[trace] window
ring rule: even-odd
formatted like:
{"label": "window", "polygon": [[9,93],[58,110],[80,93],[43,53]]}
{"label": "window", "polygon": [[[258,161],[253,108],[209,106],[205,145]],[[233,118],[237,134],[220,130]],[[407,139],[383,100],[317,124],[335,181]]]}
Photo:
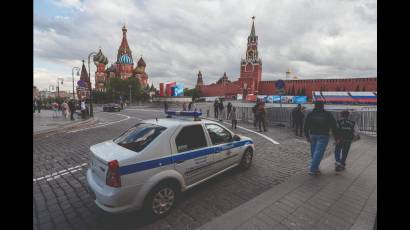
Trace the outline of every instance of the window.
{"label": "window", "polygon": [[118,138],[114,139],[114,142],[123,147],[136,152],[140,152],[142,150],[147,146],[159,135],[167,128],[160,126],[152,124],[139,123],[122,134]]}
{"label": "window", "polygon": [[207,146],[205,135],[203,129],[201,125],[191,125],[193,126],[188,126],[183,128],[179,133],[175,140],[176,145],[177,149],[178,152],[182,152],[189,151],[195,149],[202,148]]}
{"label": "window", "polygon": [[212,143],[215,145],[219,144],[224,143],[232,142],[232,136],[230,132],[218,125],[214,124],[207,124],[206,127],[210,136]]}

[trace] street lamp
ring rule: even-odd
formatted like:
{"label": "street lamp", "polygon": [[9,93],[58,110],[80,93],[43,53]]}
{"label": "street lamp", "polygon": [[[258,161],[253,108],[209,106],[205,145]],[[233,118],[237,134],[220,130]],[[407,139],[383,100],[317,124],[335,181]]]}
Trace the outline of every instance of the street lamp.
{"label": "street lamp", "polygon": [[61,80],[61,84],[63,84],[63,80],[65,79],[61,78],[57,78],[57,84],[58,84],[57,88],[58,94],[58,98],[60,98],[59,89],[60,89],[59,85]]}
{"label": "street lamp", "polygon": [[128,85],[130,90],[129,93],[130,91],[130,107],[132,103],[132,94],[131,93],[132,85]]}
{"label": "street lamp", "polygon": [[88,56],[88,67],[89,73],[88,71],[89,77],[89,84],[90,98],[89,96],[90,100],[90,117],[93,117],[93,113],[92,100],[92,93],[91,78],[90,73],[91,75],[90,64],[90,60],[91,56],[98,54],[95,52],[91,52]]}
{"label": "street lamp", "polygon": [[77,70],[77,76],[79,76],[79,74],[80,68],[78,67],[73,67],[72,70],[72,78],[73,86],[73,90],[72,95],[73,93],[73,98],[75,101],[75,94],[74,91],[75,93],[74,86],[74,70]]}

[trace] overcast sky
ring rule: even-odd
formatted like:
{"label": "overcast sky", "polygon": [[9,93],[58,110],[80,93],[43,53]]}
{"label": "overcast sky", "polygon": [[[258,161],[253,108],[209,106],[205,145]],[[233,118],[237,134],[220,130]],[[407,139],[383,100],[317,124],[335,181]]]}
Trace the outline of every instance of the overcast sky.
{"label": "overcast sky", "polygon": [[[207,1],[159,0],[147,1],[125,0],[34,0],[34,84],[41,90],[55,84],[58,76],[65,79],[62,89],[72,90],[71,69],[75,66],[81,67],[81,59],[87,59],[89,52],[96,51],[100,47],[111,63],[116,62],[116,56],[122,37],[121,27],[125,24],[128,29],[127,37],[135,63],[142,54],[147,65],[146,70],[150,82],[158,88],[158,83],[172,81],[183,82],[188,87],[195,86],[198,70],[201,70],[205,84],[212,84],[226,72],[230,80],[235,80],[239,77],[240,59],[245,56],[247,37],[250,33],[252,21],[250,17],[255,16],[256,33],[259,37],[258,51],[263,64],[262,80],[274,80],[283,78],[288,67],[300,79],[354,77],[377,77],[377,0],[267,0],[239,1],[235,0]],[[91,64],[92,77],[96,67]]]}

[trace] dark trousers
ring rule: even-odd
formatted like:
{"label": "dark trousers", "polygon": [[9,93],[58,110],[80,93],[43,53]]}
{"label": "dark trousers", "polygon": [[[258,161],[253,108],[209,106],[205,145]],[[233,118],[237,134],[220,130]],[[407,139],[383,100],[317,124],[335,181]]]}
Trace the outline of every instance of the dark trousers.
{"label": "dark trousers", "polygon": [[236,129],[237,121],[238,120],[232,120],[232,128],[235,129]]}
{"label": "dark trousers", "polygon": [[266,126],[265,116],[263,115],[262,115],[258,117],[260,118],[258,120],[259,126],[259,131],[262,131],[262,127],[263,127],[263,131],[267,131]]}
{"label": "dark trousers", "polygon": [[214,117],[218,119],[218,108],[214,108]]}
{"label": "dark trousers", "polygon": [[74,120],[74,116],[75,110],[74,109],[70,109],[70,119],[73,120]]}
{"label": "dark trousers", "polygon": [[351,141],[342,141],[338,144],[336,144],[335,149],[335,158],[336,164],[341,164],[339,165],[345,166],[345,162],[351,145]]}
{"label": "dark trousers", "polygon": [[303,120],[301,121],[295,121],[295,128],[296,136],[302,136],[303,132]]}
{"label": "dark trousers", "polygon": [[254,123],[253,124],[256,129],[258,123],[260,119],[260,116],[258,114],[254,114]]}
{"label": "dark trousers", "polygon": [[41,111],[41,106],[37,106],[38,113],[42,112]]}
{"label": "dark trousers", "polygon": [[33,113],[35,113],[36,108],[37,107],[33,106]]}

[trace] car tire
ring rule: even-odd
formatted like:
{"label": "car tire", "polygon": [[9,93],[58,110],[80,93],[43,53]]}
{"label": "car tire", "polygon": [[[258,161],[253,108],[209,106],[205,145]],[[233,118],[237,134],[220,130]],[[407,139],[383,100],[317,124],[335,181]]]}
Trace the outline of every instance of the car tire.
{"label": "car tire", "polygon": [[251,148],[247,148],[244,153],[241,160],[240,165],[239,164],[240,169],[245,170],[249,169],[252,163],[253,155],[253,150]]}
{"label": "car tire", "polygon": [[144,214],[146,214],[148,218],[154,219],[158,219],[163,217],[169,214],[176,204],[177,198],[179,194],[179,187],[176,182],[168,181],[161,183],[153,188],[147,196],[144,203],[144,209],[143,207]]}

